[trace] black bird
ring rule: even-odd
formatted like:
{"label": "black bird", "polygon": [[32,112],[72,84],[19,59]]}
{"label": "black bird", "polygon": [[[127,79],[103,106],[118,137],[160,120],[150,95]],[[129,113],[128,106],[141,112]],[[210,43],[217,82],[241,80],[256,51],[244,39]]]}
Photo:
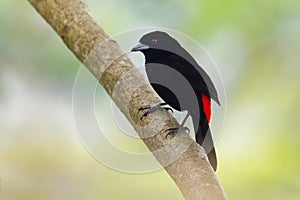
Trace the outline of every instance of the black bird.
{"label": "black bird", "polygon": [[208,158],[215,171],[218,163],[217,162],[214,146],[209,126],[209,124],[211,117],[211,98],[220,105],[216,89],[212,81],[208,75],[185,49],[173,38],[165,32],[158,31],[154,31],[143,36],[139,41],[140,43],[134,47],[131,51],[141,51],[145,57],[145,66],[148,79],[152,87],[165,102],[173,108],[179,111],[188,111],[187,115],[184,119],[180,127],[174,128],[173,131],[182,127],[189,116],[192,117],[195,134],[197,143],[201,145],[205,150],[207,152]]}

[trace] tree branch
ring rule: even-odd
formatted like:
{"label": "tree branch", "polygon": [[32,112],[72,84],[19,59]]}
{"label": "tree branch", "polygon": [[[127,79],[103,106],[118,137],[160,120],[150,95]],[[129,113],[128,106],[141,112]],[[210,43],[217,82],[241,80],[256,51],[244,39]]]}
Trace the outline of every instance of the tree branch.
{"label": "tree branch", "polygon": [[196,143],[191,138],[186,132],[180,132],[174,137],[166,137],[166,130],[171,127],[177,126],[178,122],[173,118],[171,114],[165,111],[157,111],[142,120],[140,118],[143,112],[138,109],[144,106],[159,103],[160,99],[129,59],[122,51],[116,42],[111,39],[106,33],[97,23],[88,11],[85,5],[79,0],[28,0],[38,12],[52,27],[63,40],[68,47],[75,55],[90,71],[99,81],[113,100],[130,122],[150,150],[175,182],[185,198],[189,200],[197,199],[214,200],[222,200],[227,198],[213,170],[208,161],[204,150]]}

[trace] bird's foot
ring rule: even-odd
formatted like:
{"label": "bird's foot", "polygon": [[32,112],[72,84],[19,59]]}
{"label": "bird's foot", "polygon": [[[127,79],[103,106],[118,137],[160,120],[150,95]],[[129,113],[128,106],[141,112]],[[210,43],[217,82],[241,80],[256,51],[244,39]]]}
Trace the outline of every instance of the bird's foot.
{"label": "bird's foot", "polygon": [[147,106],[139,108],[139,111],[143,110],[147,110],[141,117],[140,119],[142,120],[145,117],[150,113],[151,113],[157,110],[163,110],[163,109],[167,111],[171,111],[173,114],[173,110],[169,107],[164,107],[168,105],[167,103],[160,103],[158,104],[157,104],[153,106]]}
{"label": "bird's foot", "polygon": [[187,127],[185,127],[181,125],[177,126],[179,127],[171,128],[167,129],[166,132],[168,132],[166,136],[165,135],[166,139],[171,135],[176,135],[178,132],[183,131],[188,131],[186,132],[190,133],[190,129]]}

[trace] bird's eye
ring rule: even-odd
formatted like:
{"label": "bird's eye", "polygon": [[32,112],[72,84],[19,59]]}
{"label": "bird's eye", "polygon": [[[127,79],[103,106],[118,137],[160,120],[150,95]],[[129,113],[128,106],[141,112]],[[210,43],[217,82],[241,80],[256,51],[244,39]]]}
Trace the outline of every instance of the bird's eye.
{"label": "bird's eye", "polygon": [[153,39],[152,40],[152,44],[154,44],[154,45],[159,41],[155,38]]}

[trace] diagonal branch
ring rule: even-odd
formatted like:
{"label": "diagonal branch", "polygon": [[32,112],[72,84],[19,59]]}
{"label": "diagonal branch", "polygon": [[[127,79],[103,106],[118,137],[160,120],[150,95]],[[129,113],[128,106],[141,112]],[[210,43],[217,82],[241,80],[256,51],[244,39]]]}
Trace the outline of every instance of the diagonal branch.
{"label": "diagonal branch", "polygon": [[197,199],[218,200],[226,199],[225,194],[217,178],[208,161],[204,150],[196,143],[191,138],[186,132],[180,132],[174,137],[166,137],[166,130],[171,127],[177,126],[178,122],[174,119],[170,113],[163,111],[157,111],[142,120],[140,119],[142,112],[138,108],[148,105],[158,104],[160,101],[157,95],[129,59],[122,51],[116,42],[111,39],[106,33],[97,23],[88,11],[85,5],[79,0],[28,0],[37,11],[51,26],[63,40],[68,47],[74,54],[90,71],[103,86],[119,108],[131,123],[149,149],[175,182],[185,198],[189,200]]}

